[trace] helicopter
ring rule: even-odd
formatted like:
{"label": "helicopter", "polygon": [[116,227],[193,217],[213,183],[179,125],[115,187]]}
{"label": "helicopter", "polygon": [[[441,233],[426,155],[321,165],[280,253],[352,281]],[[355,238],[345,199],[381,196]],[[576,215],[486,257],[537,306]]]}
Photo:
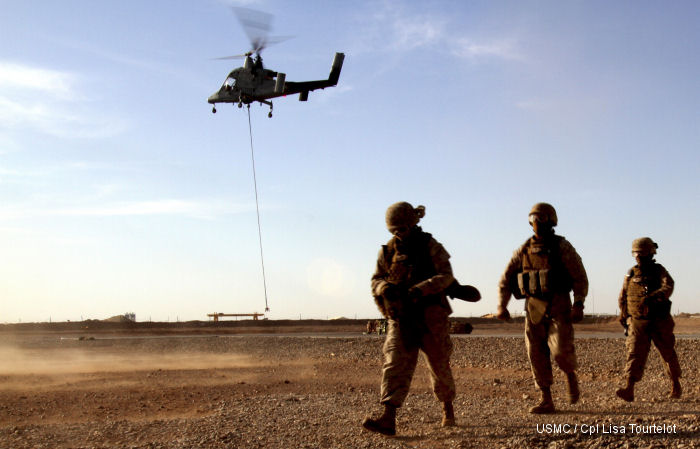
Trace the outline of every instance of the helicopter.
{"label": "helicopter", "polygon": [[216,103],[236,103],[239,108],[254,102],[267,105],[271,108],[267,117],[272,117],[273,104],[270,99],[299,93],[299,101],[307,101],[309,92],[337,85],[344,60],[344,53],[336,53],[332,65],[328,79],[298,82],[287,82],[285,73],[278,72],[265,68],[262,61],[261,52],[271,41],[268,37],[270,15],[257,11],[240,8],[233,8],[251,42],[252,49],[243,55],[225,57],[216,59],[227,59],[244,58],[243,66],[234,69],[230,72],[219,90],[208,97],[208,103],[213,105],[212,113],[216,113]]}
{"label": "helicopter", "polygon": [[298,82],[289,82],[285,80],[286,74],[263,68],[262,59],[258,52],[253,59],[251,54],[246,54],[243,66],[235,69],[230,72],[220,89],[208,98],[208,103],[213,104],[212,112],[216,114],[216,103],[237,103],[239,107],[256,101],[271,107],[267,117],[272,117],[273,103],[269,99],[299,93],[299,101],[307,101],[309,92],[318,89],[335,86],[338,82],[344,59],[344,53],[336,53],[334,58],[328,80],[321,80]]}

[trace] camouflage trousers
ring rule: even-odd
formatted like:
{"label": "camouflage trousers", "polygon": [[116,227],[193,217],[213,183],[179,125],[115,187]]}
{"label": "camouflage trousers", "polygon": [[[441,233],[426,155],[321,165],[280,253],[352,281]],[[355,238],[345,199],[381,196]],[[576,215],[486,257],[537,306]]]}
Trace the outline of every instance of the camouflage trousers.
{"label": "camouflage trousers", "polygon": [[429,369],[433,391],[438,400],[444,402],[453,400],[455,396],[455,385],[450,366],[450,358],[453,346],[449,334],[448,311],[437,305],[426,307],[423,317],[424,319],[420,326],[410,328],[410,335],[405,328],[401,329],[402,323],[396,320],[389,320],[389,328],[385,343],[383,347],[384,359],[381,389],[381,403],[401,407],[407,395],[417,363],[418,353],[422,352]]}
{"label": "camouflage trousers", "polygon": [[629,379],[635,382],[641,380],[652,342],[654,343],[664,362],[666,374],[672,379],[678,379],[681,375],[681,370],[675,349],[675,336],[673,332],[675,324],[672,317],[668,316],[667,318],[656,320],[645,320],[628,317],[629,330],[626,345],[628,353],[627,355],[626,372]]}
{"label": "camouflage trousers", "polygon": [[537,324],[533,324],[528,317],[525,321],[525,331],[527,352],[536,386],[541,389],[550,387],[553,382],[552,365],[550,356],[552,356],[562,371],[566,373],[574,372],[577,367],[577,363],[574,344],[574,328],[569,313],[560,313],[553,317],[546,316]]}

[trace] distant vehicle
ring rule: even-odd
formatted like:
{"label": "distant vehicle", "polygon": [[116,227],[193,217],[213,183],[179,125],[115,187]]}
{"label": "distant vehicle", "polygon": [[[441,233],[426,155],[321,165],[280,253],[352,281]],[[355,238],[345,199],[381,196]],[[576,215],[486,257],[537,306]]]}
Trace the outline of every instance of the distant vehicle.
{"label": "distant vehicle", "polygon": [[344,53],[336,53],[328,79],[311,81],[295,82],[287,82],[285,73],[278,72],[264,68],[260,53],[271,42],[267,35],[269,28],[270,15],[262,12],[239,8],[233,8],[239,19],[251,42],[252,49],[243,55],[230,56],[216,59],[226,59],[245,58],[243,66],[232,70],[226,78],[220,89],[208,98],[208,103],[214,105],[211,112],[216,113],[216,103],[237,103],[239,107],[256,101],[271,107],[267,117],[272,117],[273,104],[270,99],[299,93],[299,101],[307,101],[309,93],[314,90],[335,86],[338,82],[344,59]]}

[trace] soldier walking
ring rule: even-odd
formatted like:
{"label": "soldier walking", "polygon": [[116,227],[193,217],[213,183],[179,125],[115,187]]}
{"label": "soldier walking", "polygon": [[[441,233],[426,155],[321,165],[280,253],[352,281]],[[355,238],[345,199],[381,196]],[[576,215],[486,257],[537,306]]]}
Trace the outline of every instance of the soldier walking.
{"label": "soldier walking", "polygon": [[425,214],[425,209],[422,205],[415,208],[410,203],[400,202],[389,207],[386,213],[386,224],[393,237],[380,251],[371,284],[374,298],[379,310],[388,320],[388,333],[383,348],[384,357],[380,402],[384,409],[379,417],[366,417],[362,424],[365,429],[387,435],[396,435],[396,409],[401,407],[408,393],[417,362],[418,352],[422,351],[429,368],[433,392],[443,406],[442,426],[455,426],[453,400],[455,396],[455,385],[450,366],[452,347],[448,326],[448,317],[452,311],[444,292],[454,281],[448,253],[430,234],[423,231],[417,224]]}
{"label": "soldier walking", "polygon": [[[510,320],[510,315],[507,308],[512,293],[517,299],[525,298],[526,319],[525,324],[526,344],[534,380],[541,393],[540,402],[528,411],[536,414],[553,413],[555,409],[551,393],[551,386],[553,382],[551,355],[568,378],[568,401],[573,405],[579,400],[580,392],[576,372],[577,364],[575,352],[573,323],[583,320],[584,301],[588,290],[587,276],[581,259],[572,245],[563,237],[554,234],[554,228],[557,224],[557,216],[554,207],[546,203],[536,203],[530,212],[529,221],[535,234],[515,251],[502,276],[499,284],[500,296],[497,317],[502,320]],[[569,293],[572,289],[574,297],[573,308]]]}
{"label": "soldier walking", "polygon": [[670,298],[675,283],[665,268],[653,259],[658,246],[651,238],[643,237],[634,240],[632,244],[632,254],[636,261],[636,265],[630,269],[624,281],[622,290],[619,297],[620,322],[627,330],[627,341],[626,386],[617,390],[615,395],[631,403],[634,399],[634,384],[641,380],[652,341],[658,350],[665,364],[665,370],[671,381],[670,398],[680,398],[681,394],[680,376],[681,370],[675,349],[674,321],[670,314],[671,304]]}

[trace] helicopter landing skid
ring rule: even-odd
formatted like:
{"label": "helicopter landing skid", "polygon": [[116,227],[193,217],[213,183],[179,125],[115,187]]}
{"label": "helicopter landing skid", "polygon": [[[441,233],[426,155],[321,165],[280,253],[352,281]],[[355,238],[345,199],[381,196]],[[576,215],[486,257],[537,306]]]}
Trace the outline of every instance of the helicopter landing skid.
{"label": "helicopter landing skid", "polygon": [[273,108],[273,104],[271,101],[261,100],[260,101],[261,106],[263,104],[269,105],[270,109],[268,116],[270,119],[272,116]]}

